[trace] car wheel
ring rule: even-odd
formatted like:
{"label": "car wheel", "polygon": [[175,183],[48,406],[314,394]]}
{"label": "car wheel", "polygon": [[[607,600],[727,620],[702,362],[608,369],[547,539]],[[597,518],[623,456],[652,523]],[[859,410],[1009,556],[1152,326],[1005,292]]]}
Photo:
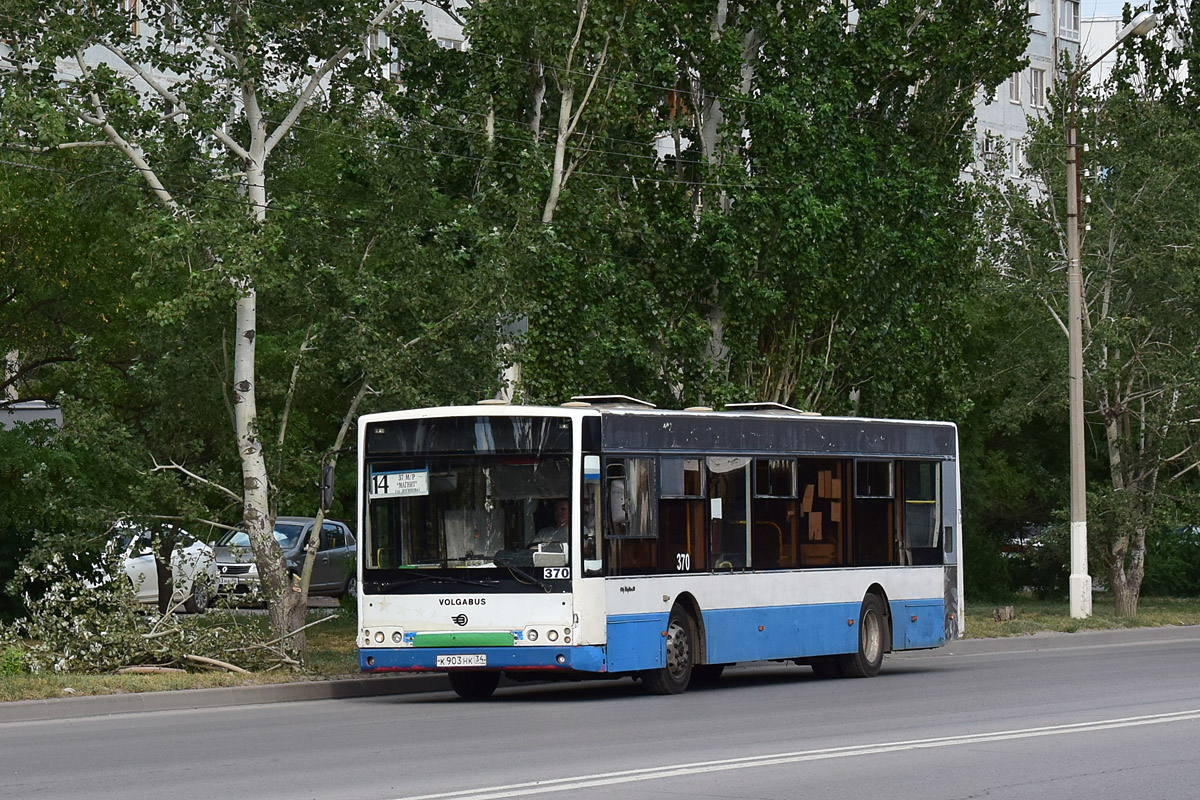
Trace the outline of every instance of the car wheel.
{"label": "car wheel", "polygon": [[346,597],[357,600],[358,595],[357,580],[356,576],[350,576],[347,580],[343,592],[343,597]]}
{"label": "car wheel", "polygon": [[204,613],[211,601],[211,593],[207,581],[200,579],[193,582],[191,593],[184,603],[184,610],[189,613],[196,614]]}

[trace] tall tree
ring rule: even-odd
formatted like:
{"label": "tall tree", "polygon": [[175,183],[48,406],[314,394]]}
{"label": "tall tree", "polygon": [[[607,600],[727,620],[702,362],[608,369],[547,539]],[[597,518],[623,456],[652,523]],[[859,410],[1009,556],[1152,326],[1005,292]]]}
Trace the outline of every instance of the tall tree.
{"label": "tall tree", "polygon": [[882,414],[950,414],[961,404],[964,375],[960,351],[964,304],[974,280],[974,206],[958,175],[971,160],[973,103],[980,92],[990,92],[1019,62],[1026,41],[1024,4],[967,1],[927,6],[919,2],[838,4],[784,3],[744,10],[735,23],[759,40],[748,62],[752,77],[730,138],[740,129],[738,159],[726,159],[719,174],[729,189],[731,211],[712,220],[710,250],[721,256],[721,286],[731,383],[755,397],[817,409]]}
{"label": "tall tree", "polygon": [[11,90],[29,99],[32,106],[58,112],[22,119],[12,132],[20,144],[31,149],[111,147],[124,156],[162,208],[178,223],[188,226],[197,262],[174,266],[201,276],[199,292],[228,301],[236,308],[231,394],[237,450],[241,461],[243,518],[259,565],[273,624],[280,633],[301,628],[305,608],[300,595],[291,591],[282,554],[272,535],[274,515],[258,409],[256,344],[259,290],[281,280],[264,254],[281,243],[266,227],[270,207],[271,157],[307,109],[328,95],[329,88],[379,76],[376,63],[358,56],[370,34],[393,15],[401,0],[275,3],[175,2],[152,0],[134,4],[47,3],[19,0],[6,6],[2,35],[10,49],[3,64],[20,79]]}
{"label": "tall tree", "polygon": [[[1200,301],[1199,253],[1193,199],[1200,190],[1200,178],[1193,167],[1200,155],[1200,101],[1192,75],[1182,68],[1193,35],[1188,10],[1164,2],[1157,7],[1164,23],[1148,42],[1125,44],[1121,62],[1104,88],[1081,90],[1076,118],[1086,151],[1082,153],[1082,263],[1084,275],[1084,371],[1086,412],[1094,437],[1093,466],[1102,466],[1107,485],[1092,480],[1089,533],[1112,588],[1118,615],[1135,615],[1145,567],[1147,534],[1171,514],[1173,505],[1194,483],[1200,459],[1194,421],[1200,415],[1199,322],[1194,311]],[[1043,320],[1066,336],[1064,172],[1064,128],[1070,111],[1061,92],[1049,119],[1034,128],[1031,149],[1032,172],[1040,192],[1008,192],[1010,235],[1000,242],[1004,255],[1001,264],[1013,314],[1038,309]],[[1031,367],[1051,374],[1053,383],[1066,389],[1061,365]]]}

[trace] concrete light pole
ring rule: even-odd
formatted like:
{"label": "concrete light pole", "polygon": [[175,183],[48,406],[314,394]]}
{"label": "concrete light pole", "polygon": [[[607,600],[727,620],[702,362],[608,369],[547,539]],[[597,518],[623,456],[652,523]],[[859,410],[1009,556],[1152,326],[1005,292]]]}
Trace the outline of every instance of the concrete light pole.
{"label": "concrete light pole", "polygon": [[1068,116],[1066,130],[1067,234],[1069,314],[1069,366],[1071,569],[1069,584],[1070,615],[1074,618],[1086,618],[1092,615],[1092,585],[1088,569],[1086,484],[1084,437],[1083,366],[1083,297],[1080,252],[1078,163],[1076,114],[1078,80],[1130,36],[1144,36],[1157,26],[1157,17],[1150,10],[1142,10],[1118,33],[1112,46],[1086,66],[1072,71],[1068,84]]}

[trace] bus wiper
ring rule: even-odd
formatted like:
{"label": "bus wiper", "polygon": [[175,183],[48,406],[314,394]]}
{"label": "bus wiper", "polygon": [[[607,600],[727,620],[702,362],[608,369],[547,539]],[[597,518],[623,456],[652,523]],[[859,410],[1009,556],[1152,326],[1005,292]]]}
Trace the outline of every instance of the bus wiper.
{"label": "bus wiper", "polygon": [[415,573],[403,580],[374,584],[385,590],[399,588],[415,583],[426,581],[445,584],[458,583],[479,586],[486,588],[495,588],[497,582],[485,582],[458,577]]}
{"label": "bus wiper", "polygon": [[543,589],[544,592],[548,593],[552,591],[552,586],[528,573],[517,566],[510,564],[503,565],[520,581],[532,585],[536,585]]}

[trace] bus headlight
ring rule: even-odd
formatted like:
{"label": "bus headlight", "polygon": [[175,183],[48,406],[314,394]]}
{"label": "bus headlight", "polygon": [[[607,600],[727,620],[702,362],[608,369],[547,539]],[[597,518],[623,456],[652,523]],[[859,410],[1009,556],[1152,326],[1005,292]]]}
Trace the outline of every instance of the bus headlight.
{"label": "bus headlight", "polygon": [[552,629],[547,633],[548,639],[552,642],[557,641],[559,635],[556,629]]}
{"label": "bus headlight", "polygon": [[392,635],[392,641],[397,644],[402,643],[403,639],[403,635],[400,631],[395,631]]}
{"label": "bus headlight", "polygon": [[528,631],[526,638],[532,642],[537,641],[538,637],[538,632],[535,628]]}
{"label": "bus headlight", "polygon": [[383,631],[376,631],[374,635],[374,639],[376,643],[382,644],[384,642],[385,638]]}

